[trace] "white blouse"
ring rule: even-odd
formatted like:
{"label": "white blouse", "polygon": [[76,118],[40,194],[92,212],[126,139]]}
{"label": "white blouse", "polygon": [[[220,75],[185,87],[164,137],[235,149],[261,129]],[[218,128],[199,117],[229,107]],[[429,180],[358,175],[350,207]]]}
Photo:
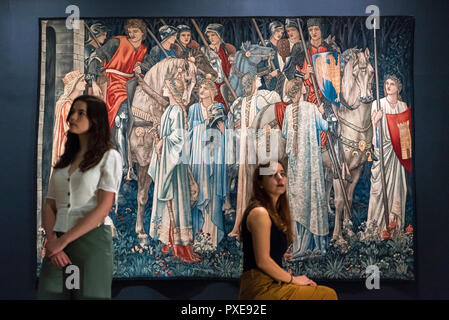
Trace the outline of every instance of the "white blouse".
{"label": "white blouse", "polygon": [[[106,191],[115,193],[115,206],[117,211],[117,201],[122,175],[122,162],[120,154],[115,149],[111,149],[104,153],[103,157],[99,163],[94,167],[82,173],[78,167],[69,177],[69,171],[70,165],[64,168],[58,169],[54,169],[50,180],[46,198],[53,199],[56,201],[56,222],[53,230],[56,232],[66,232],[74,226],[78,220],[91,210],[97,206],[97,190],[100,189]],[[113,223],[109,216],[105,218],[104,224],[113,226]]]}

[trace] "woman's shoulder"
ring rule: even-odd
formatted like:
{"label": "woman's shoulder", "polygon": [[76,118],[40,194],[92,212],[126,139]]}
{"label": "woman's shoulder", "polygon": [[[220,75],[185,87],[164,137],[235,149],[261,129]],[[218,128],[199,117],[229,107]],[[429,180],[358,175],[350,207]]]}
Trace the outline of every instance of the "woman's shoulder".
{"label": "woman's shoulder", "polygon": [[120,160],[121,162],[121,156],[119,152],[114,148],[111,148],[105,152],[103,156],[103,161],[107,161],[106,162],[113,160]]}
{"label": "woman's shoulder", "polygon": [[183,109],[180,105],[176,104],[172,105],[171,105],[169,110],[169,114],[171,118],[175,117],[179,114],[182,113],[183,115]]}
{"label": "woman's shoulder", "polygon": [[55,176],[54,177],[58,176],[62,174],[64,170],[67,170],[70,165],[68,165],[62,168],[55,168],[53,167],[52,171],[51,176]]}
{"label": "woman's shoulder", "polygon": [[269,219],[269,214],[266,208],[261,205],[256,205],[248,211],[248,220],[251,216],[251,219],[256,219],[265,218],[265,217]]}
{"label": "woman's shoulder", "polygon": [[268,212],[266,208],[262,206],[256,206],[249,211],[246,218],[246,223],[247,227],[250,232],[254,231],[256,229],[263,228],[259,230],[266,230],[271,227],[272,223]]}

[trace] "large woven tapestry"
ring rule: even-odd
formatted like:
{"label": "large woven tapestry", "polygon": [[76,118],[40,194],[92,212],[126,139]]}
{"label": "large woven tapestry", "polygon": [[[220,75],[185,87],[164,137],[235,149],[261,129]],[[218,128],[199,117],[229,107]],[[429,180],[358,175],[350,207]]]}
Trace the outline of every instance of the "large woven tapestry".
{"label": "large woven tapestry", "polygon": [[[414,19],[410,17],[381,17],[377,30],[367,25],[367,17],[257,17],[141,18],[115,18],[85,19],[70,27],[65,19],[40,19],[40,79],[37,180],[37,234],[38,274],[42,257],[43,230],[41,226],[41,210],[52,168],[63,152],[68,128],[66,120],[73,99],[83,94],[97,95],[107,103],[110,128],[123,163],[123,175],[117,204],[109,215],[114,233],[114,279],[154,279],[189,278],[238,279],[242,271],[242,247],[240,236],[240,223],[251,193],[253,171],[258,163],[279,160],[284,164],[288,178],[287,192],[292,220],[293,242],[283,259],[283,267],[297,275],[306,275],[315,280],[350,280],[366,278],[373,267],[379,269],[381,279],[414,280],[414,255],[413,102],[413,43]],[[310,112],[320,115],[327,128],[311,126],[295,97],[315,105]],[[298,94],[293,88],[300,82],[305,90]]]}

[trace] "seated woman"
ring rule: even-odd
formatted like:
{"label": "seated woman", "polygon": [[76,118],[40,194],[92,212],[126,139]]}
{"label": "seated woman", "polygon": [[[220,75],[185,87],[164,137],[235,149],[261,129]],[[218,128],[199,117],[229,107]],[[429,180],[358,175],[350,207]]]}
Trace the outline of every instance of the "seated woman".
{"label": "seated woman", "polygon": [[293,300],[337,300],[337,295],[333,289],[323,286],[319,286],[313,281],[304,276],[295,276],[281,268],[282,258],[288,247],[292,242],[292,228],[288,200],[286,194],[286,187],[287,179],[284,167],[281,163],[273,162],[270,164],[259,164],[253,175],[253,190],[250,202],[244,213],[241,226],[241,232],[243,244],[243,273],[240,280],[240,299],[251,300],[255,299],[270,300],[278,300],[282,299]]}

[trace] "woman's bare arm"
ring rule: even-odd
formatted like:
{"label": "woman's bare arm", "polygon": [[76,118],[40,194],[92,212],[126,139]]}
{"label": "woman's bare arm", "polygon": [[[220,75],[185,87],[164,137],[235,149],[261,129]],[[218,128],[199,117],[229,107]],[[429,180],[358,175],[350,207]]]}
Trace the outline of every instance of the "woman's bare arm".
{"label": "woman's bare arm", "polygon": [[56,234],[53,230],[56,220],[56,215],[57,211],[56,206],[56,202],[54,199],[46,198],[43,208],[42,213],[42,227],[44,228],[47,239],[54,238],[56,238]]}
{"label": "woman's bare arm", "polygon": [[267,210],[262,207],[257,207],[250,211],[247,220],[247,226],[252,235],[252,239],[256,264],[258,268],[270,276],[277,281],[290,282],[291,278],[290,274],[279,266],[270,256],[270,235],[272,223]]}
{"label": "woman's bare arm", "polygon": [[255,207],[249,214],[247,220],[247,226],[252,235],[253,246],[254,250],[256,264],[258,268],[270,276],[275,280],[298,285],[305,285],[316,286],[316,283],[305,276],[293,276],[276,263],[270,256],[270,245],[271,227],[272,223],[267,210],[262,207]]}

